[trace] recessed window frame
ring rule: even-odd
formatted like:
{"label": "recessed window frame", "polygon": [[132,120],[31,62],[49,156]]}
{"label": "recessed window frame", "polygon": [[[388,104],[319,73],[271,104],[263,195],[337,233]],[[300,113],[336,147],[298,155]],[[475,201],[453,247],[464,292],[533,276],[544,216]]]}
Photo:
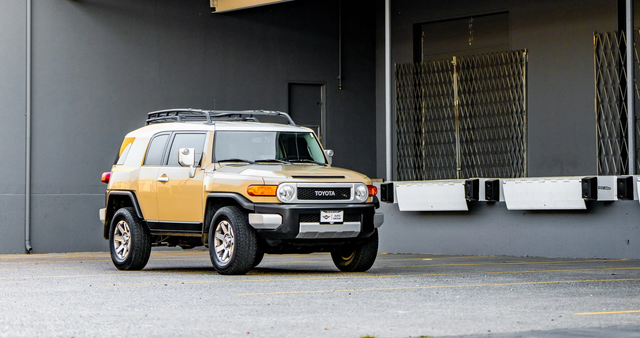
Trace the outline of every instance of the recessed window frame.
{"label": "recessed window frame", "polygon": [[[168,142],[171,138],[171,134],[173,133],[167,132],[161,132],[157,134],[156,134],[151,138],[147,147],[143,161],[143,166],[160,166],[164,163],[167,150],[167,145],[170,143]],[[167,136],[167,140],[165,140],[165,143],[163,148],[162,149],[162,154],[160,160],[161,161],[157,164],[147,164],[148,157],[153,141],[157,138],[162,136]]]}

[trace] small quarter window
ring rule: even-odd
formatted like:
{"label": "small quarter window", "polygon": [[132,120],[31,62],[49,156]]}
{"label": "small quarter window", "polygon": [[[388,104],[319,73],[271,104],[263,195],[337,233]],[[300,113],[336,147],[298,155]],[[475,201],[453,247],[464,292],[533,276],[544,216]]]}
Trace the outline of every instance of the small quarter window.
{"label": "small quarter window", "polygon": [[169,135],[167,134],[163,134],[157,136],[152,139],[148,148],[144,163],[144,165],[157,166],[161,165],[162,161],[162,157]]}
{"label": "small quarter window", "polygon": [[114,161],[115,166],[116,165],[120,165],[124,164],[125,161],[132,144],[134,142],[135,138],[125,138],[117,155]]}
{"label": "small quarter window", "polygon": [[123,165],[129,152],[132,145],[132,142],[125,147],[125,148],[122,153],[119,157],[117,161],[116,165]]}

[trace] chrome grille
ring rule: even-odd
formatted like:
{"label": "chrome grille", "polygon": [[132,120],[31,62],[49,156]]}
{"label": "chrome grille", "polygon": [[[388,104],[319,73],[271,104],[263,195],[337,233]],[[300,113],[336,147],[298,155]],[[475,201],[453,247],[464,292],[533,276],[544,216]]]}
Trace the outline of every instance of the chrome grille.
{"label": "chrome grille", "polygon": [[298,187],[297,192],[297,196],[298,200],[316,200],[320,201],[333,200],[350,200],[351,196],[351,188],[321,188],[309,187],[311,188],[303,187]]}

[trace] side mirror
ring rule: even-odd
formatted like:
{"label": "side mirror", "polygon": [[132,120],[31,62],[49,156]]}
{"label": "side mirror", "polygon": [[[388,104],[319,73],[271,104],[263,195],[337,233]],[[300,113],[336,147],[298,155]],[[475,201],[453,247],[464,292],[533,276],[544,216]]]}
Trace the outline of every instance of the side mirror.
{"label": "side mirror", "polygon": [[190,167],[189,177],[193,178],[195,175],[196,166],[195,168],[195,148],[180,148],[178,156],[178,163],[183,167]]}
{"label": "side mirror", "polygon": [[327,158],[330,165],[332,164],[332,158],[334,155],[334,151],[329,149],[325,149],[324,152]]}

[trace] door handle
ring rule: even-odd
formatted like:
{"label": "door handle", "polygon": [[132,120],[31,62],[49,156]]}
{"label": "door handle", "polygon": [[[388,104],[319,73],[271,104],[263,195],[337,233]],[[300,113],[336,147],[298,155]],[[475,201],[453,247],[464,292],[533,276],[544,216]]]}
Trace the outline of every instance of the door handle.
{"label": "door handle", "polygon": [[169,178],[165,175],[158,177],[157,180],[158,182],[162,182],[165,183],[169,181]]}

